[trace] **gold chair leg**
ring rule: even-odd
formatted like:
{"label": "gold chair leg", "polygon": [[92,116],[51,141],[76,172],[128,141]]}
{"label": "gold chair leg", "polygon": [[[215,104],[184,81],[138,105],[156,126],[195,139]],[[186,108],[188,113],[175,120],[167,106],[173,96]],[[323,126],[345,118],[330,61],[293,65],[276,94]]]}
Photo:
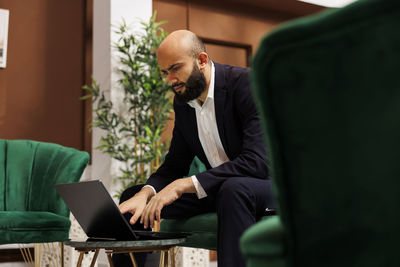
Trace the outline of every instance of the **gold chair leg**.
{"label": "gold chair leg", "polygon": [[55,253],[54,257],[52,256],[48,258],[50,266],[59,267],[57,266],[64,267],[64,246],[63,242],[52,243],[38,243],[34,244],[34,252],[33,256],[30,249],[20,245],[20,250],[25,262],[27,265],[32,264],[32,266],[39,267],[41,266],[42,254],[46,251],[52,255],[52,251]]}
{"label": "gold chair leg", "polygon": [[32,263],[34,262],[34,260],[32,256],[29,248],[25,248],[26,250],[26,252],[29,258],[29,262]]}
{"label": "gold chair leg", "polygon": [[26,265],[29,265],[30,263],[28,255],[27,255],[24,247],[20,247],[20,251],[24,259],[24,261]]}
{"label": "gold chair leg", "polygon": [[64,244],[63,242],[59,242],[60,250],[60,255],[61,267],[64,267]]}
{"label": "gold chair leg", "polygon": [[28,261],[26,257],[25,258],[25,253],[24,249],[20,246],[19,248],[22,256],[24,260],[25,263],[28,264]]}
{"label": "gold chair leg", "polygon": [[30,249],[29,247],[25,247],[25,245],[21,244],[19,246],[20,251],[26,265],[29,266],[34,264],[34,260],[30,251]]}
{"label": "gold chair leg", "polygon": [[34,262],[35,260],[34,266],[36,267],[40,267],[41,263],[42,248],[42,244],[40,243],[34,245]]}

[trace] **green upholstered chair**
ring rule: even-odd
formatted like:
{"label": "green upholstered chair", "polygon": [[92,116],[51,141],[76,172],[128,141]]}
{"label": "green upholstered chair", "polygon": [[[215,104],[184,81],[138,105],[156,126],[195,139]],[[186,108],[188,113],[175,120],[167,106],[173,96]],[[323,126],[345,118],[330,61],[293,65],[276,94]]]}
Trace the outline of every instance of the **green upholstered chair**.
{"label": "green upholstered chair", "polygon": [[[211,250],[217,250],[217,239],[218,221],[216,213],[206,213],[187,218],[188,219],[167,219],[162,221],[160,225],[160,230],[164,232],[186,233],[190,234],[187,238],[186,242],[180,245],[186,247],[201,248]],[[206,170],[205,166],[196,156],[191,165],[188,176],[191,176]],[[266,216],[262,219],[268,218],[270,216]]]}
{"label": "green upholstered chair", "polygon": [[[208,213],[195,216],[185,219],[167,219],[162,221],[160,225],[160,230],[166,232],[170,232],[187,233],[191,235],[187,237],[186,242],[181,245],[185,247],[202,248],[212,250],[217,250],[217,228],[218,222],[216,213]],[[206,168],[202,162],[196,157],[195,157],[191,165],[188,176],[191,176],[206,170]]]}
{"label": "green upholstered chair", "polygon": [[56,144],[24,140],[0,140],[0,244],[29,243],[36,243],[64,241],[68,239],[70,226],[69,210],[54,189],[54,184],[61,183],[78,182],[89,160],[88,153],[65,147]]}
{"label": "green upholstered chair", "polygon": [[280,216],[260,222],[246,231],[241,240],[241,247],[249,267],[260,266],[354,267],[379,266],[400,266],[399,248],[400,228],[400,104],[400,0],[360,0],[348,6],[291,22],[274,31],[263,40],[253,62],[253,86],[264,121],[270,164]]}

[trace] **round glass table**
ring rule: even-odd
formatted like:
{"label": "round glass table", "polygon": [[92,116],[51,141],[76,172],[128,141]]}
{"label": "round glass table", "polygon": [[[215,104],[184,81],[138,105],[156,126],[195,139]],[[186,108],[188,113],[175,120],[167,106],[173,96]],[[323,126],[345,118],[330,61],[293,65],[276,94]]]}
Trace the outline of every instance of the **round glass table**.
{"label": "round glass table", "polygon": [[90,266],[93,267],[97,259],[100,249],[104,249],[111,267],[114,266],[111,258],[112,254],[124,253],[129,254],[134,267],[138,267],[133,253],[138,252],[148,252],[161,251],[160,266],[167,267],[168,265],[168,257],[170,257],[171,265],[174,266],[174,261],[173,248],[181,243],[185,242],[186,238],[177,238],[175,239],[144,240],[126,241],[78,241],[71,240],[69,241],[65,241],[64,244],[72,247],[80,253],[79,258],[77,263],[77,267],[81,266],[84,254],[89,252],[94,251],[95,253]]}

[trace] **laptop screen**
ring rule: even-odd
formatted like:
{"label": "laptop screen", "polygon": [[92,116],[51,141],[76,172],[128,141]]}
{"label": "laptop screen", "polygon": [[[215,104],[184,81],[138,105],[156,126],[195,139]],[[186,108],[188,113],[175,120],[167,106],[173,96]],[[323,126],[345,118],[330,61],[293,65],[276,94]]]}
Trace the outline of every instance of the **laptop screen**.
{"label": "laptop screen", "polygon": [[134,233],[129,224],[124,218],[108,192],[100,180],[63,184],[59,184],[55,185],[55,188],[71,211],[78,222],[89,238],[124,240],[134,240],[138,239],[137,235]]}

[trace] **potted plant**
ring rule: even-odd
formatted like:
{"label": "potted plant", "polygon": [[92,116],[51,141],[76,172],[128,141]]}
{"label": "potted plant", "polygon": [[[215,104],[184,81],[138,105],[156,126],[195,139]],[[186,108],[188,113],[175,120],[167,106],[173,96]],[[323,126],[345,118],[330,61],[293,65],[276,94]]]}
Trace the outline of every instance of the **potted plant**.
{"label": "potted plant", "polygon": [[156,22],[156,11],[148,23],[142,22],[143,33],[132,34],[124,21],[115,31],[119,38],[114,46],[118,53],[118,67],[117,71],[119,78],[117,84],[113,85],[113,90],[120,90],[122,101],[122,105],[115,103],[104,96],[104,92],[100,92],[100,86],[94,79],[91,86],[82,87],[90,93],[81,99],[91,98],[94,108],[94,117],[91,127],[96,127],[105,130],[106,134],[100,138],[100,145],[95,148],[107,153],[122,164],[115,179],[122,183],[122,190],[132,185],[145,182],[149,175],[158,168],[161,163],[161,158],[168,148],[167,142],[161,140],[161,135],[172,110],[172,93],[168,86],[161,78],[156,56],[156,49],[160,44],[167,34],[160,26],[166,22]]}

